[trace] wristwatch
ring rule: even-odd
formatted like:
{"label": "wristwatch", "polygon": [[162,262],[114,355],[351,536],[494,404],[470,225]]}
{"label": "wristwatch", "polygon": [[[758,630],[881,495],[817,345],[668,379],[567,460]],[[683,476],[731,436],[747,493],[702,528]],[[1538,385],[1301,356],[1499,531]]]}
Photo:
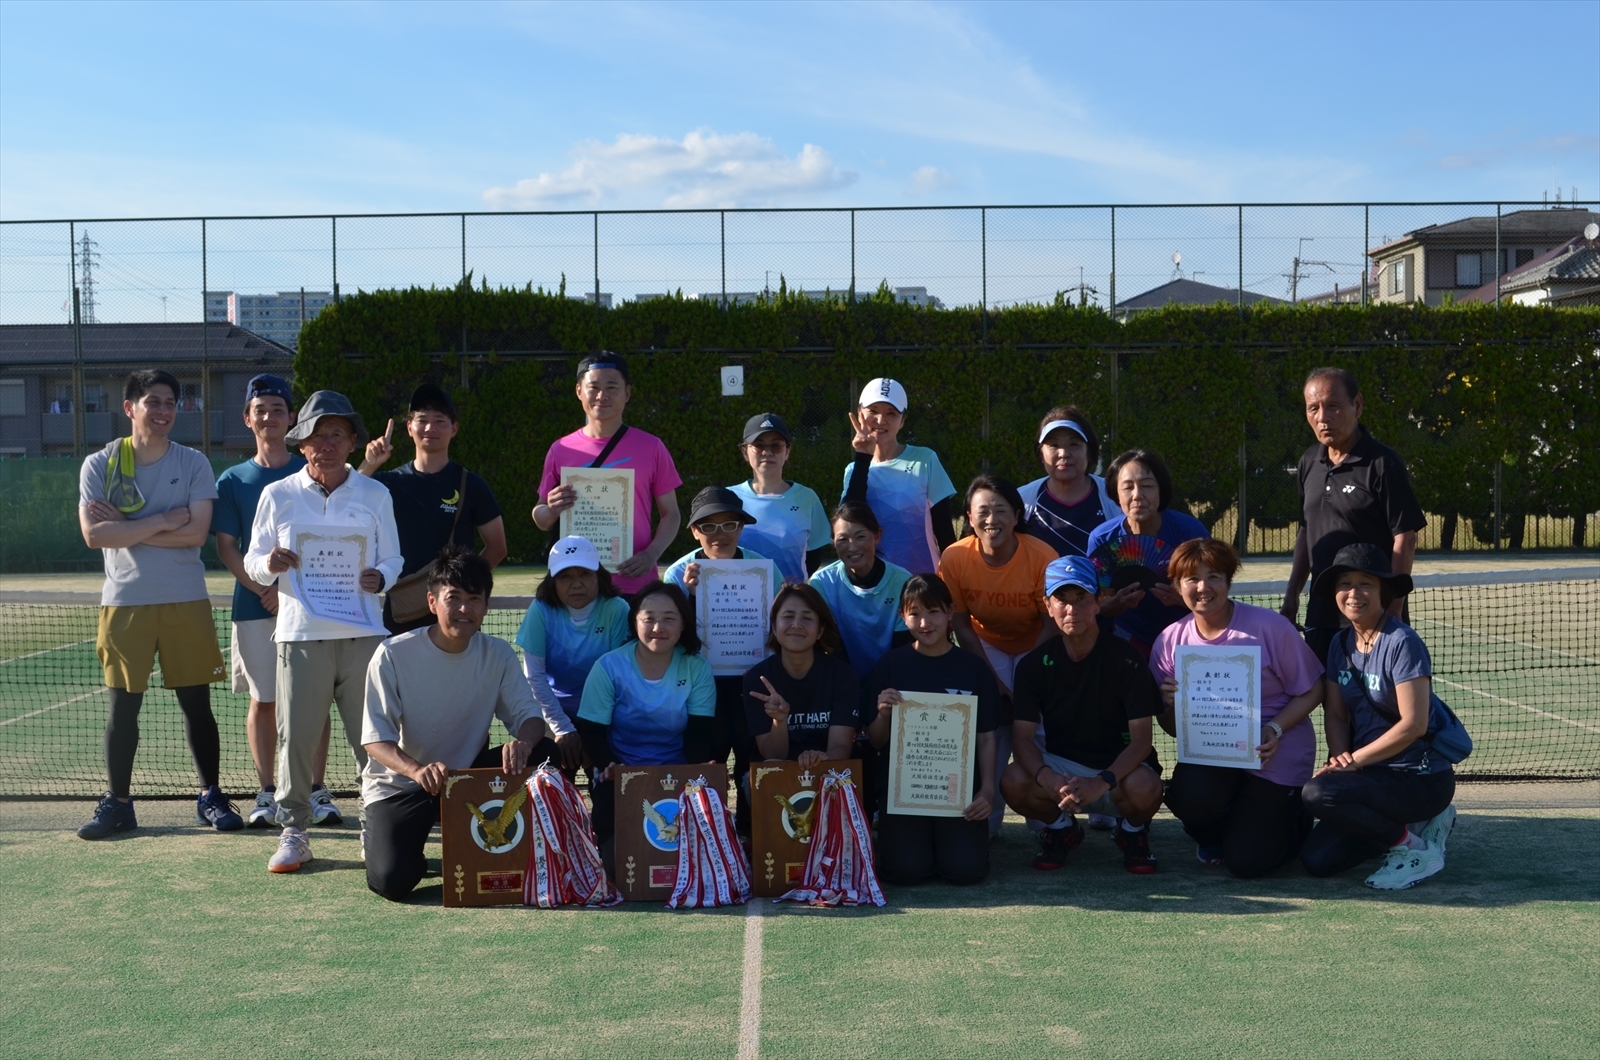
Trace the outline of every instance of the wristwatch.
{"label": "wristwatch", "polygon": [[1107,784],[1109,789],[1115,789],[1119,783],[1113,770],[1103,770],[1098,773],[1098,778]]}
{"label": "wristwatch", "polygon": [[1274,720],[1270,720],[1266,722],[1264,727],[1272,730],[1278,739],[1282,740],[1284,733],[1282,727]]}

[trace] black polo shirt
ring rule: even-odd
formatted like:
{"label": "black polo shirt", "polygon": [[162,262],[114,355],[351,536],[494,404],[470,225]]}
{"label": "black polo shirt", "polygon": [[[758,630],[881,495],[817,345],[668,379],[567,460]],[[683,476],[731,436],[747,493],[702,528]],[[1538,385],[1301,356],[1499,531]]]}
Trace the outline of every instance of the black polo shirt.
{"label": "black polo shirt", "polygon": [[[465,495],[461,491],[463,467],[452,459],[442,471],[430,474],[419,472],[411,461],[394,470],[378,472],[373,478],[389,488],[403,560],[402,577],[427,567],[448,543],[470,548],[476,540],[477,528],[502,516],[502,512],[487,482],[475,473],[467,473]],[[459,505],[463,505],[458,522],[455,515]]]}
{"label": "black polo shirt", "polygon": [[[1311,568],[1311,580],[1331,566],[1338,551],[1349,544],[1368,543],[1391,551],[1394,537],[1408,531],[1420,531],[1427,521],[1415,496],[1404,461],[1393,449],[1375,440],[1363,426],[1358,428],[1361,436],[1349,454],[1337,466],[1329,461],[1326,444],[1315,443],[1302,454],[1298,469],[1299,490]],[[1306,627],[1338,628],[1342,621],[1332,598],[1312,596],[1308,598]]]}
{"label": "black polo shirt", "polygon": [[[1127,641],[1101,631],[1091,652],[1081,661],[1073,661],[1062,638],[1054,638],[1025,655],[1015,666],[1014,720],[1044,724],[1046,751],[1096,770],[1108,768],[1131,742],[1129,721],[1157,716],[1164,708],[1159,689],[1144,658]],[[1153,747],[1145,761],[1159,773],[1159,761]]]}

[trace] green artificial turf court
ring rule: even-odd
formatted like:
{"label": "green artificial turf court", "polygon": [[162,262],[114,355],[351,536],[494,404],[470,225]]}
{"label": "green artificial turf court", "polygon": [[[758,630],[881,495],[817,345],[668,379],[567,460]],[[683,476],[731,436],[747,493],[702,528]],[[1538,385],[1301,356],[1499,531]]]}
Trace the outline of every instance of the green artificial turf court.
{"label": "green artificial turf court", "polygon": [[[602,911],[444,910],[437,877],[426,880],[413,905],[392,905],[366,892],[354,828],[313,832],[314,863],[292,877],[266,873],[271,833],[210,834],[188,824],[186,803],[141,802],[141,832],[97,844],[73,836],[89,804],[0,801],[0,1054],[8,1057],[729,1056],[750,1056],[947,1056],[1593,1057],[1600,1027],[1600,786],[1463,785],[1446,871],[1411,891],[1384,895],[1361,887],[1361,870],[1333,880],[1309,879],[1295,866],[1263,881],[1240,881],[1193,862],[1192,846],[1165,814],[1153,826],[1161,872],[1143,879],[1125,874],[1109,837],[1095,832],[1060,873],[1031,870],[1032,839],[1014,818],[994,848],[994,872],[978,887],[889,888],[887,909],[820,910],[760,903],[758,974],[745,975],[751,909],[675,913],[640,904]],[[748,994],[759,985],[758,1020]]]}

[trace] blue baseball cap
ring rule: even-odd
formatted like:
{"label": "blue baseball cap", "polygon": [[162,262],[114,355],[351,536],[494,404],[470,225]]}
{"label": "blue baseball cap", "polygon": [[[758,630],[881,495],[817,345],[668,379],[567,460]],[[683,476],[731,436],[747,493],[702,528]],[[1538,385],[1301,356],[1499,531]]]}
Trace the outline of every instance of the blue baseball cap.
{"label": "blue baseball cap", "polygon": [[276,375],[263,373],[252,377],[248,382],[246,388],[246,409],[252,400],[259,397],[277,396],[283,400],[292,412],[294,407],[290,385],[287,381]]}
{"label": "blue baseball cap", "polygon": [[1091,595],[1097,595],[1099,587],[1099,578],[1097,570],[1088,558],[1074,555],[1057,558],[1047,565],[1045,573],[1045,592],[1047,596],[1053,595],[1062,588],[1069,586],[1077,586]]}

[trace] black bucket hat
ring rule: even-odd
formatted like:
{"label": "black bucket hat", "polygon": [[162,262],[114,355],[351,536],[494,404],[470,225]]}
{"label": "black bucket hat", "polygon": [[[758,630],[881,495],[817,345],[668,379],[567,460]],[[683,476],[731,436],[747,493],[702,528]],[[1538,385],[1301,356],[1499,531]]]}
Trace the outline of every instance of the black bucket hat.
{"label": "black bucket hat", "polygon": [[695,495],[691,504],[689,522],[692,526],[708,516],[724,512],[736,515],[747,525],[755,523],[756,519],[745,511],[742,500],[731,490],[724,487],[711,486],[701,490]]}
{"label": "black bucket hat", "polygon": [[1415,585],[1410,574],[1392,572],[1389,550],[1373,544],[1359,543],[1342,547],[1334,558],[1332,565],[1317,576],[1312,587],[1313,595],[1332,596],[1338,578],[1347,571],[1359,571],[1375,577],[1386,584],[1396,597],[1408,595]]}

